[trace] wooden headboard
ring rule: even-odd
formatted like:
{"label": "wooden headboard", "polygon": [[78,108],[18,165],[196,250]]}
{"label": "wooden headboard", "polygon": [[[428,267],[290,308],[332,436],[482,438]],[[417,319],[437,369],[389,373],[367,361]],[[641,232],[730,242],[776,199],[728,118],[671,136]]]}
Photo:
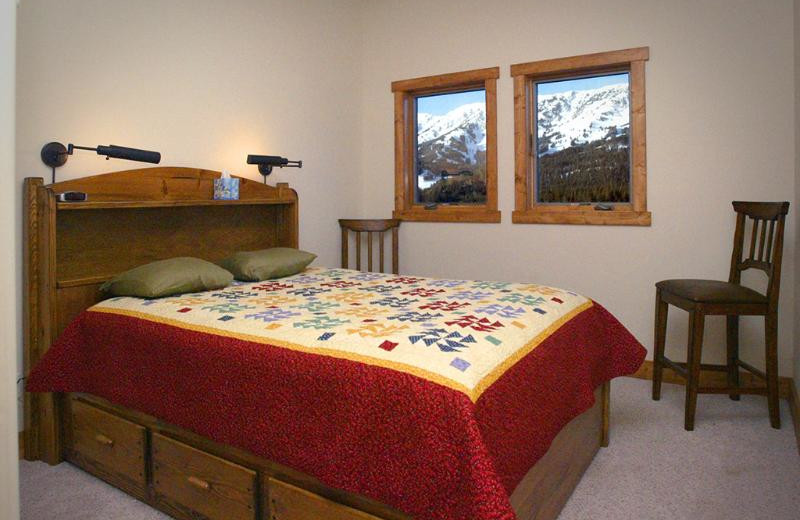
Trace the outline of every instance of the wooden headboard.
{"label": "wooden headboard", "polygon": [[[216,262],[237,251],[260,249],[277,246],[298,247],[298,195],[285,184],[271,186],[247,179],[240,178],[240,199],[235,201],[213,201],[213,180],[220,177],[220,173],[208,170],[173,167],[156,167],[103,174],[46,185],[41,178],[25,178],[24,264],[25,294],[25,375],[68,324],[82,311],[102,299],[98,287],[116,274],[145,263],[178,256],[193,256]],[[26,457],[34,449],[46,452],[58,448],[41,446],[31,425],[39,423],[31,414],[38,414],[37,420],[52,413],[46,400],[28,393],[26,397]],[[57,202],[56,195],[67,191],[78,191],[88,193],[87,202]]]}

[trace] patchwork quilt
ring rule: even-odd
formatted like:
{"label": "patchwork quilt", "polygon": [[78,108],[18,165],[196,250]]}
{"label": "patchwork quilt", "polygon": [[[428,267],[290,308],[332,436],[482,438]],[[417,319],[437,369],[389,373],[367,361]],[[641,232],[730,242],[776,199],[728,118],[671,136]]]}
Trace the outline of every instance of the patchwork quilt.
{"label": "patchwork quilt", "polygon": [[645,349],[602,305],[570,291],[533,284],[440,279],[367,273],[341,269],[311,268],[298,275],[265,282],[236,284],[221,290],[156,299],[112,298],[85,310],[66,329],[29,374],[27,390],[45,392],[86,392],[150,415],[220,443],[232,445],[314,477],[329,486],[369,497],[420,520],[511,520],[516,518],[510,497],[529,469],[542,457],[561,428],[594,404],[595,388],[615,377],[635,372],[645,357]]}
{"label": "patchwork quilt", "polygon": [[91,311],[127,315],[183,328],[283,347],[294,350],[356,361],[412,374],[464,393],[473,401],[507,369],[537,346],[564,322],[592,305],[590,300],[569,291],[533,284],[436,279],[363,272],[343,269],[309,268],[304,273],[274,281],[242,283],[217,291],[183,295],[152,300],[124,297],[110,299],[94,306]]}

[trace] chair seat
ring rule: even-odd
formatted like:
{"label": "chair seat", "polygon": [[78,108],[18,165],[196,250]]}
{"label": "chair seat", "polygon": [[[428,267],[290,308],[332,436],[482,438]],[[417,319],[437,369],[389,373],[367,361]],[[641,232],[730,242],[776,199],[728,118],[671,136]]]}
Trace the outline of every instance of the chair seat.
{"label": "chair seat", "polygon": [[752,304],[767,304],[767,297],[752,289],[740,285],[722,281],[697,279],[673,279],[656,282],[656,287],[677,296],[699,303],[719,303],[724,304],[728,303],[735,304],[743,303]]}

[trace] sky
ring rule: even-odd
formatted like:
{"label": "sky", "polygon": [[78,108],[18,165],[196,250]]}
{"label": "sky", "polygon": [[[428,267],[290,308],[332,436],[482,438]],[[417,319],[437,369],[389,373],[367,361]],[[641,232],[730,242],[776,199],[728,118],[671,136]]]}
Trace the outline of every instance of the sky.
{"label": "sky", "polygon": [[558,93],[573,90],[587,90],[615,84],[628,84],[628,72],[624,73],[575,79],[546,82],[537,82],[538,94],[543,95]]}
{"label": "sky", "polygon": [[462,105],[477,102],[485,102],[485,91],[483,89],[474,91],[453,93],[449,94],[441,94],[417,98],[417,113],[427,113],[433,115],[442,115]]}
{"label": "sky", "polygon": [[[442,115],[462,105],[477,102],[485,102],[485,90],[481,90],[417,97],[417,112],[434,115]],[[588,90],[614,84],[628,84],[628,73],[621,73],[609,75],[538,83],[538,94],[551,94],[573,90]]]}

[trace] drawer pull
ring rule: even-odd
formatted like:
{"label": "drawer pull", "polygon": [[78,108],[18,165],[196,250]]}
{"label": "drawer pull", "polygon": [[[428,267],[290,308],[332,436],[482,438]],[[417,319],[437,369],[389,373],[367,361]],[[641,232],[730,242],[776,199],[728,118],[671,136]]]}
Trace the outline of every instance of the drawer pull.
{"label": "drawer pull", "polygon": [[196,477],[191,476],[186,479],[190,484],[200,489],[207,491],[211,488],[211,485],[206,481]]}
{"label": "drawer pull", "polygon": [[106,446],[113,446],[114,442],[112,439],[102,434],[98,434],[95,436],[95,440],[99,443]]}

